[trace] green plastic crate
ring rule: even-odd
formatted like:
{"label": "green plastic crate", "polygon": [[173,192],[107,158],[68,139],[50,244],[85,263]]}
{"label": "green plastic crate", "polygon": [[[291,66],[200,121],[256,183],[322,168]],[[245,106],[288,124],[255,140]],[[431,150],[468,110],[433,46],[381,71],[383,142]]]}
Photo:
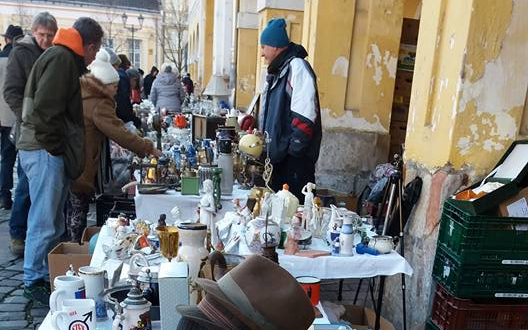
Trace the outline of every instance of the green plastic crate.
{"label": "green plastic crate", "polygon": [[524,266],[509,265],[508,267],[491,265],[467,265],[463,264],[459,261],[458,256],[452,254],[439,245],[437,248],[433,268],[433,278],[443,286],[450,293],[459,298],[466,298],[470,299],[481,298],[528,298],[528,267]]}
{"label": "green plastic crate", "polygon": [[426,324],[425,330],[442,330],[437,326],[436,325],[432,320],[428,320]]}
{"label": "green plastic crate", "polygon": [[489,264],[494,265],[528,265],[528,218],[518,218],[471,215],[453,204],[451,200],[446,200],[443,209],[438,240],[438,245],[450,251],[458,256],[458,260],[465,265]]}

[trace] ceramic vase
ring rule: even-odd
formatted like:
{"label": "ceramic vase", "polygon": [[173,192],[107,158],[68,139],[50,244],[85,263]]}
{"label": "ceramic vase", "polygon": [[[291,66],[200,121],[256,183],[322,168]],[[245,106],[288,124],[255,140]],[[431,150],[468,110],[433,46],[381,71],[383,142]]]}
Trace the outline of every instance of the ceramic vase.
{"label": "ceramic vase", "polygon": [[272,221],[268,219],[268,227],[266,233],[266,222],[264,217],[257,217],[249,222],[247,225],[246,234],[245,236],[247,245],[249,249],[252,253],[262,253],[262,249],[261,246],[267,244],[268,246],[275,245],[279,244],[281,235],[281,231],[279,225]]}
{"label": "ceramic vase", "polygon": [[[188,263],[189,267],[189,277],[194,281],[198,276],[202,260],[206,258],[209,254],[205,246],[205,244],[207,233],[207,227],[205,224],[197,223],[183,223],[178,225],[178,227],[180,234],[180,246],[178,252],[178,258]],[[190,300],[192,304],[197,304],[197,295],[195,291],[191,295]]]}

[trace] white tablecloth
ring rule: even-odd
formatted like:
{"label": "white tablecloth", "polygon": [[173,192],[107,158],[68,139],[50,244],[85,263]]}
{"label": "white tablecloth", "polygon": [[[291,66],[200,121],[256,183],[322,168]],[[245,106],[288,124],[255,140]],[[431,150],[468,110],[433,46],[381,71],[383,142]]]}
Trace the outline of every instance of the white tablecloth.
{"label": "white tablecloth", "polygon": [[[96,329],[92,329],[95,330],[112,330],[112,321],[113,321],[110,316],[114,314],[113,313],[110,309],[108,312],[109,313],[109,317],[106,321],[96,322]],[[41,330],[57,330],[52,326],[51,319],[51,312],[49,312],[46,316],[45,318],[38,329]],[[152,324],[152,330],[159,330],[161,329],[161,325],[160,321],[153,321]]]}
{"label": "white tablecloth", "polygon": [[[345,256],[333,255],[314,258],[301,257],[292,255],[284,255],[284,250],[278,249],[280,265],[294,276],[314,276],[323,279],[365,278],[383,275],[389,276],[401,273],[411,276],[413,271],[410,265],[401,255],[394,251],[388,254],[375,256],[365,254],[361,255]],[[317,250],[325,250],[329,251],[330,247],[322,240],[318,239],[314,239],[310,249]]]}
{"label": "white tablecloth", "polygon": [[[177,205],[180,209],[180,217],[182,221],[188,221],[197,222],[198,216],[196,209],[201,197],[194,195],[181,195],[181,193],[173,190],[169,190],[164,194],[140,194],[137,192],[135,197],[136,215],[137,219],[147,220],[155,223],[159,217],[159,215],[163,213],[167,215],[167,221],[172,223],[171,210]],[[240,199],[245,204],[249,190],[243,190],[235,186],[232,195],[222,195],[221,199],[222,209],[218,210],[216,219],[222,219],[227,211],[233,211],[234,207],[231,201],[236,198]]]}

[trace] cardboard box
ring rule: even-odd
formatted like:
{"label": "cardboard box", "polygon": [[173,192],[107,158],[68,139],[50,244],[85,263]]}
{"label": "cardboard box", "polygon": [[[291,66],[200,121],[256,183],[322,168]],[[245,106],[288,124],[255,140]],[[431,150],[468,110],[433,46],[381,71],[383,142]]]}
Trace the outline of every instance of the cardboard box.
{"label": "cardboard box", "polygon": [[68,243],[62,242],[49,252],[48,257],[50,280],[52,284],[56,276],[65,275],[71,264],[74,268],[77,271],[79,267],[90,265],[92,255],[89,254],[89,247],[87,244],[81,245],[74,243]]}
{"label": "cardboard box", "polygon": [[528,217],[528,187],[518,192],[516,195],[503,202],[499,206],[499,216],[508,217]]}
{"label": "cardboard box", "polygon": [[81,241],[87,244],[88,244],[93,235],[100,232],[101,228],[102,227],[92,226],[90,227],[86,227],[83,232],[82,239]]}
{"label": "cardboard box", "polygon": [[[353,328],[358,330],[363,329],[372,329],[375,327],[376,313],[371,309],[356,305],[352,305],[344,304],[345,309],[345,313],[341,318],[351,323]],[[394,325],[390,322],[382,317],[380,319],[380,330],[395,330]]]}

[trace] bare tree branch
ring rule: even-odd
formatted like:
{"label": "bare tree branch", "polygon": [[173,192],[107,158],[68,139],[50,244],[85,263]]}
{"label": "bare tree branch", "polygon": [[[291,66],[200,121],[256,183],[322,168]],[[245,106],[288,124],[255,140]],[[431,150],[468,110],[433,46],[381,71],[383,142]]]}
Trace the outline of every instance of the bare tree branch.
{"label": "bare tree branch", "polygon": [[28,12],[27,8],[24,7],[21,0],[16,0],[17,6],[16,14],[14,14],[12,18],[13,24],[16,24],[20,26],[25,31],[29,31],[31,28],[32,19],[32,15]]}
{"label": "bare tree branch", "polygon": [[[122,13],[118,12],[116,7],[119,0],[106,0],[107,5],[105,8],[105,14],[106,18],[105,22],[100,22],[105,32],[105,39],[114,41],[112,47],[116,53],[122,51],[126,50],[125,44],[126,40],[125,35],[123,29],[116,26],[115,19],[119,20]],[[108,44],[104,46],[109,46]]]}
{"label": "bare tree branch", "polygon": [[172,0],[162,0],[161,4],[164,11],[164,15],[162,15],[162,24],[164,28],[159,36],[160,39],[160,43],[164,45],[163,50],[163,58],[175,64],[178,72],[182,73],[185,65],[184,60],[184,42],[185,34],[188,29],[188,9],[187,0],[179,1],[179,4],[176,9]]}

